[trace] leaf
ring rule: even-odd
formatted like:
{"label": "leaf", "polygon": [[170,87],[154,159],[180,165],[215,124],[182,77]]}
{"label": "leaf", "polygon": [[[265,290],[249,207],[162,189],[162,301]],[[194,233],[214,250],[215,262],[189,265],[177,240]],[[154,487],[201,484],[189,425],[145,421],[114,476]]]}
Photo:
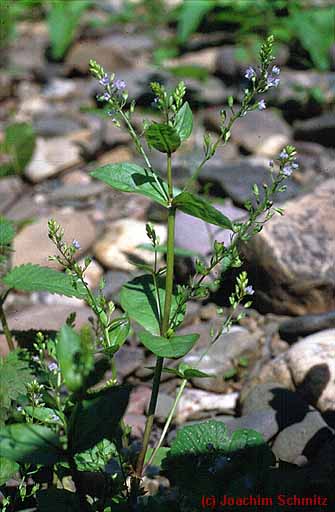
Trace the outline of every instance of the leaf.
{"label": "leaf", "polygon": [[83,285],[79,282],[77,283],[75,288],[70,277],[66,274],[50,268],[28,263],[26,264],[15,267],[3,277],[3,282],[10,288],[22,291],[32,292],[33,291],[47,291],[51,293],[68,296],[69,297],[84,298],[86,295],[86,291]]}
{"label": "leaf", "polygon": [[64,325],[61,329],[56,348],[57,359],[59,363],[62,375],[64,379],[65,383],[69,390],[73,392],[78,391],[82,388],[85,382],[85,378],[88,376],[94,365],[93,350],[93,346],[88,339],[88,342],[83,334],[80,335],[73,330],[69,325]]}
{"label": "leaf", "polygon": [[52,424],[59,423],[59,420],[58,415],[56,410],[46,407],[42,407],[24,406],[24,411],[31,417],[41,422],[46,423],[50,423]]}
{"label": "leaf", "polygon": [[0,247],[5,246],[10,244],[14,238],[15,234],[15,230],[12,222],[2,216],[0,216]]}
{"label": "leaf", "polygon": [[214,375],[210,375],[195,368],[190,367],[189,365],[185,363],[180,363],[178,369],[181,377],[190,380],[188,379],[195,378],[210,378],[215,377]]}
{"label": "leaf", "polygon": [[189,0],[184,2],[183,2],[180,13],[178,21],[178,39],[180,43],[185,43],[191,34],[196,30],[205,14],[213,9],[216,3],[215,0]]}
{"label": "leaf", "polygon": [[26,384],[30,382],[33,378],[29,365],[26,361],[20,360],[21,350],[16,350],[11,352],[4,358],[0,359],[0,425],[3,425],[11,408],[12,401],[17,400],[20,395],[26,394]]}
{"label": "leaf", "polygon": [[182,142],[190,136],[192,132],[193,126],[193,116],[192,111],[188,103],[189,102],[185,102],[181,108],[176,114],[174,127],[178,134]]}
{"label": "leaf", "polygon": [[22,172],[31,159],[35,148],[36,140],[36,135],[31,125],[27,123],[14,123],[6,128],[5,133],[5,140],[2,146],[2,152],[9,155],[9,163],[0,166],[0,176],[8,175],[9,174]]}
{"label": "leaf", "polygon": [[129,318],[125,315],[120,317],[113,321],[109,329],[109,338],[111,345],[108,349],[112,349],[112,353],[114,353],[123,345],[127,338],[129,334],[130,330],[130,325]]}
{"label": "leaf", "polygon": [[199,338],[199,334],[192,334],[180,336],[172,336],[171,338],[167,338],[160,336],[155,336],[148,332],[143,331],[138,334],[140,340],[145,346],[148,349],[156,355],[160,357],[169,358],[177,358],[182,357],[188,353]]}
{"label": "leaf", "polygon": [[73,454],[87,450],[93,447],[105,438],[111,440],[115,435],[121,419],[127,407],[129,395],[129,389],[124,386],[115,386],[91,395],[77,404],[70,419],[69,438],[70,449]]}
{"label": "leaf", "polygon": [[161,178],[152,172],[137,165],[132,163],[121,163],[117,164],[109,164],[92,171],[90,175],[104,182],[113,188],[124,192],[141,194],[166,207],[169,206],[166,199],[168,192],[168,186]]}
{"label": "leaf", "polygon": [[59,0],[51,2],[50,9],[47,17],[51,46],[52,57],[56,60],[61,60],[74,38],[77,26],[78,26],[82,12],[90,6],[90,1],[84,0],[76,0],[76,2],[70,2],[67,0]]}
{"label": "leaf", "polygon": [[[157,300],[157,296],[153,279],[151,275],[141,275],[130,281],[123,286],[120,293],[120,300],[122,308],[127,312],[130,318],[138,323],[151,333],[156,335],[160,335],[159,314],[159,309]],[[165,280],[158,277],[157,282],[161,308],[163,308],[165,299]],[[177,308],[177,298],[175,292],[172,297],[171,314],[171,318],[173,318]],[[186,306],[178,314],[176,320],[176,326],[182,322],[186,310]]]}
{"label": "leaf", "polygon": [[112,458],[118,456],[118,453],[115,444],[106,439],[104,439],[92,448],[80,453],[77,453],[74,458],[76,463],[77,469],[80,471],[90,471],[95,472],[100,471],[104,471],[105,467]]}
{"label": "leaf", "polygon": [[38,512],[80,512],[81,510],[80,502],[77,494],[64,489],[50,488],[49,489],[40,491],[37,494]]}
{"label": "leaf", "polygon": [[175,128],[172,127],[166,124],[153,123],[145,130],[145,136],[147,141],[150,146],[156,149],[161,152],[166,153],[174,153],[181,143],[181,139]]}
{"label": "leaf", "polygon": [[[170,449],[171,448],[164,447],[160,447],[157,452],[152,462],[151,461],[151,466],[155,466],[159,468],[160,468],[163,460],[167,455]],[[146,465],[152,454],[154,449],[149,447],[146,453],[145,462]]]}
{"label": "leaf", "polygon": [[20,463],[28,463],[35,464],[52,465],[60,461],[65,459],[65,454],[62,450],[58,436],[50,429],[44,426],[33,424],[12,424],[0,429],[0,452],[2,456]]}
{"label": "leaf", "polygon": [[204,199],[189,192],[183,192],[175,197],[173,201],[174,206],[182,211],[187,214],[201,219],[208,223],[212,224],[228,229],[232,229],[232,223],[229,218],[224,215]]}
{"label": "leaf", "polygon": [[0,486],[4,485],[19,469],[19,465],[14,461],[1,456],[0,457]]}

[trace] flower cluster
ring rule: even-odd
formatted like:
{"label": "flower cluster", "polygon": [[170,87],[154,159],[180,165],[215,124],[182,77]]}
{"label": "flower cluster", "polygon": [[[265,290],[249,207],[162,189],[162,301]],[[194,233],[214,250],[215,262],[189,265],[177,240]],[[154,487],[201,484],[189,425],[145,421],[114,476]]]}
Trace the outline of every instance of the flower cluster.
{"label": "flower cluster", "polygon": [[97,94],[97,100],[102,101],[110,102],[114,106],[119,105],[122,100],[127,100],[127,94],[125,90],[127,86],[126,82],[122,79],[115,79],[115,75],[113,74],[109,77],[105,71],[103,67],[98,64],[94,60],[90,60],[90,71],[94,77],[98,79],[99,84],[103,87],[104,90],[102,94]]}
{"label": "flower cluster", "polygon": [[[276,87],[278,87],[280,83],[280,79],[279,77],[280,73],[280,69],[279,66],[275,65],[276,66],[273,66],[270,75],[267,71],[265,75],[266,80],[266,84],[267,88]],[[249,80],[251,80],[255,82],[257,80],[257,76],[256,72],[253,67],[249,66],[246,70],[246,71],[244,76]]]}
{"label": "flower cluster", "polygon": [[296,160],[296,151],[294,147],[292,146],[286,146],[281,152],[279,156],[279,159],[280,171],[283,176],[287,177],[291,176],[292,172],[300,167]]}

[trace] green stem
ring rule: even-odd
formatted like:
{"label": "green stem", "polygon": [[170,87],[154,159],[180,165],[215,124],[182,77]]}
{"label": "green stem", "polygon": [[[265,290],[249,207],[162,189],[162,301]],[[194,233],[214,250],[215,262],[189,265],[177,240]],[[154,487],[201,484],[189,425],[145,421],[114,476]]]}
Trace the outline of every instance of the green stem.
{"label": "green stem", "polygon": [[0,320],[2,324],[4,334],[10,351],[14,351],[15,349],[14,343],[13,340],[10,329],[9,328],[6,317],[3,307],[3,303],[1,300],[0,305]]}
{"label": "green stem", "polygon": [[160,438],[147,463],[145,466],[145,469],[151,464],[155,457],[164,440],[169,427],[172,421],[176,409],[187,383],[187,379],[184,379],[181,384],[180,388],[177,394],[173,405],[167,419],[163,430],[161,434]]}
{"label": "green stem", "polygon": [[[167,266],[165,288],[165,299],[163,317],[161,328],[161,335],[166,337],[169,329],[170,316],[173,288],[174,266],[174,238],[175,216],[175,209],[172,205],[173,195],[172,170],[171,159],[171,154],[167,154],[167,171],[169,200],[170,206],[168,216],[168,228],[167,251]],[[143,439],[143,445],[137,461],[136,472],[138,478],[142,478],[143,467],[146,454],[152,429],[158,396],[160,381],[163,365],[163,358],[157,357],[156,365],[153,380],[153,384],[147,419]]]}

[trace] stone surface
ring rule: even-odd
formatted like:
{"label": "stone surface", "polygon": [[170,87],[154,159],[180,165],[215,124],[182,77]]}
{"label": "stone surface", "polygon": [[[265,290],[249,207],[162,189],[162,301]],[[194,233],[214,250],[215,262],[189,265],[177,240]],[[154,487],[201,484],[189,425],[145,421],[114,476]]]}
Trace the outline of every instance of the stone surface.
{"label": "stone surface", "polygon": [[159,423],[164,423],[167,418],[174,403],[174,398],[166,393],[162,392],[159,392],[157,403],[155,415]]}
{"label": "stone surface", "polygon": [[[254,202],[252,191],[252,187],[256,183],[260,191],[260,197],[263,197],[263,183],[271,184],[271,176],[267,158],[254,156],[241,158],[235,161],[227,162],[223,159],[210,160],[201,173],[199,179],[201,183],[212,183],[216,194],[228,196],[237,204],[243,206],[246,200],[250,199]],[[294,177],[287,182],[287,188],[283,193],[278,193],[275,197],[278,202],[284,201],[297,195],[301,189],[300,185],[296,182]]]}
{"label": "stone surface", "polygon": [[280,313],[300,315],[305,314],[326,312],[335,308],[335,270],[334,259],[335,237],[335,225],[333,221],[335,180],[331,179],[322,184],[311,193],[293,201],[289,201],[283,205],[285,212],[285,217],[275,216],[264,228],[261,233],[254,237],[249,243],[241,248],[248,263],[250,278],[257,292],[257,299],[264,309],[270,309]]}
{"label": "stone surface", "polygon": [[117,352],[114,357],[117,370],[117,375],[121,380],[133,373],[139,367],[143,364],[144,360],[144,354],[142,349],[135,347],[131,347],[127,345],[123,345]]}
{"label": "stone surface", "polygon": [[111,46],[110,41],[111,40],[95,42],[91,41],[82,41],[74,44],[74,45],[67,54],[65,65],[67,73],[76,71],[87,75],[90,58],[91,60],[93,55],[99,57],[99,64],[105,68],[107,72],[111,72],[116,69],[127,69],[131,64],[131,59],[127,56],[127,52],[124,51],[124,47],[118,46],[120,45]]}
{"label": "stone surface", "polygon": [[[199,345],[186,356],[184,361],[192,366],[196,364],[198,369],[214,377],[208,378],[194,378],[192,381],[196,387],[220,393],[226,391],[227,387],[227,383],[223,375],[229,370],[236,367],[238,363],[238,359],[243,356],[248,357],[250,362],[257,352],[259,337],[258,333],[251,334],[246,329],[239,327],[232,327],[228,333],[222,334],[215,344],[211,346],[199,364],[197,364],[204,351]],[[196,326],[193,332],[197,331]]]}
{"label": "stone surface", "polygon": [[283,104],[290,102],[305,104],[307,104],[308,100],[310,97],[310,90],[317,87],[322,93],[324,104],[333,104],[335,97],[335,72],[327,72],[321,73],[314,70],[296,70],[284,69],[281,73],[281,83],[279,88],[272,92],[272,97],[275,99],[276,103]]}
{"label": "stone surface", "polygon": [[[58,331],[65,323],[67,318],[71,312],[76,312],[76,327],[80,327],[88,322],[88,317],[92,315],[92,311],[88,307],[80,305],[80,301],[77,300],[78,306],[71,305],[71,307],[67,304],[53,304],[52,308],[48,305],[36,304],[25,309],[17,314],[13,313],[8,315],[8,322],[9,326],[12,331],[24,331],[32,329],[37,331],[40,330],[45,330]],[[4,355],[9,351],[3,335],[0,335],[0,355]]]}
{"label": "stone surface", "polygon": [[314,457],[317,453],[321,446],[332,438],[332,433],[318,411],[314,410],[310,410],[300,422],[291,425],[287,427],[279,433],[274,442],[272,449],[277,458],[283,461],[291,463],[295,463],[300,456],[304,456],[308,460]]}
{"label": "stone surface", "polygon": [[330,312],[312,315],[304,315],[299,317],[286,320],[279,325],[279,333],[282,339],[291,342],[297,341],[298,338],[302,336],[306,336],[325,329],[335,328],[335,311],[330,311]]}
{"label": "stone surface", "polygon": [[215,71],[217,55],[217,48],[213,47],[214,48],[206,48],[202,50],[195,52],[183,54],[182,56],[175,59],[169,59],[165,64],[172,67],[199,66],[205,68],[208,72],[212,73]]}
{"label": "stone surface", "polygon": [[24,186],[22,181],[19,177],[15,176],[10,176],[12,177],[8,177],[0,179],[0,213],[7,213],[10,207],[14,202],[22,193],[24,189]]}
{"label": "stone surface", "polygon": [[232,414],[236,406],[238,397],[238,393],[234,392],[226,394],[218,394],[196,389],[186,389],[181,398],[177,407],[176,416],[175,420],[178,425],[188,420],[195,419],[199,419],[199,413],[201,418],[211,416],[220,413],[225,413]]}
{"label": "stone surface", "polygon": [[48,261],[48,257],[58,253],[55,247],[48,237],[48,221],[52,216],[65,229],[65,240],[70,244],[74,238],[79,241],[81,248],[76,254],[77,257],[81,257],[93,243],[95,238],[95,228],[88,214],[76,212],[63,212],[55,210],[47,216],[42,216],[35,222],[26,226],[15,237],[14,244],[13,265],[20,265],[26,263],[32,263],[55,268],[59,268],[59,263]]}
{"label": "stone surface", "polygon": [[227,425],[228,432],[232,434],[235,430],[242,429],[251,429],[255,430],[261,434],[266,442],[274,438],[279,431],[279,426],[276,420],[276,411],[269,408],[267,409],[259,410],[238,418],[222,418],[218,415],[215,419],[219,421],[223,421]]}
{"label": "stone surface", "polygon": [[[230,239],[231,231],[218,228],[199,219],[186,214],[177,210],[176,219],[176,224],[177,228],[175,237],[176,247],[193,251],[198,254],[205,256],[212,252],[214,240],[224,243],[227,248],[230,244]],[[234,206],[231,201],[226,200],[224,204],[217,204],[213,203],[214,207],[232,220],[236,220],[245,216],[245,211]]]}
{"label": "stone surface", "polygon": [[295,138],[301,140],[316,142],[328,147],[334,147],[335,133],[335,118],[334,113],[329,112],[306,120],[295,122],[294,126]]}
{"label": "stone surface", "polygon": [[50,140],[46,139],[38,138],[36,148],[32,160],[26,168],[24,172],[25,176],[32,182],[37,183],[45,179],[55,175],[62,171],[78,165],[81,161],[80,156],[80,150],[78,146],[65,137],[55,137]]}
{"label": "stone surface", "polygon": [[[137,246],[148,241],[146,236],[145,223],[140,221],[129,219],[123,219],[110,224],[107,231],[101,240],[97,242],[94,248],[95,255],[100,262],[107,267],[128,271],[134,269],[134,265],[129,261],[128,256],[139,261],[143,261],[147,263],[153,263],[154,259],[154,253],[148,251],[143,249],[138,249]],[[160,239],[160,243],[164,244],[166,240],[166,227],[162,225],[155,225],[156,232]]]}

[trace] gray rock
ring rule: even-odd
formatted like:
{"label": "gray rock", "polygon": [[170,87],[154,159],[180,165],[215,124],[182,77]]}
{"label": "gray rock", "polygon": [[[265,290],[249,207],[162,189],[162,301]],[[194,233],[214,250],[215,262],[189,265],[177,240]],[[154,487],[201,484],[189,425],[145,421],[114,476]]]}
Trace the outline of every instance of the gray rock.
{"label": "gray rock", "polygon": [[226,424],[229,433],[233,433],[235,430],[242,429],[251,429],[255,430],[261,434],[266,442],[270,440],[279,432],[279,426],[276,420],[276,412],[272,409],[266,409],[253,412],[245,416],[227,419],[220,416],[215,417],[215,420],[222,421]]}
{"label": "gray rock", "polygon": [[135,372],[135,370],[143,364],[144,360],[144,353],[142,349],[143,348],[131,347],[127,345],[123,345],[120,350],[118,350],[114,357],[117,370],[118,377],[122,380],[126,377]]}
{"label": "gray rock", "polygon": [[132,279],[132,274],[121,271],[113,270],[107,272],[104,276],[106,284],[104,289],[104,293],[107,299],[115,302],[119,302],[119,293],[123,285],[128,281]]}
{"label": "gray rock", "polygon": [[63,136],[83,129],[83,125],[80,121],[78,117],[73,114],[53,112],[47,112],[41,112],[34,116],[33,122],[33,126],[38,136],[49,138],[50,137]]}
{"label": "gray rock", "polygon": [[316,142],[328,147],[334,147],[335,133],[335,118],[334,113],[324,113],[319,116],[307,120],[299,121],[294,122],[294,128],[295,138],[297,139]]}
{"label": "gray rock", "polygon": [[297,341],[298,338],[302,336],[306,336],[325,329],[335,328],[335,311],[330,311],[330,312],[312,315],[304,315],[296,318],[292,318],[281,323],[279,327],[279,333],[282,339],[291,342]]}
{"label": "gray rock", "polygon": [[[271,184],[271,177],[268,164],[268,160],[258,157],[244,157],[235,162],[215,161],[210,161],[204,168],[200,176],[200,182],[213,183],[216,193],[222,195],[227,195],[235,202],[240,205],[244,205],[245,201],[249,199],[254,201],[252,193],[252,188],[254,184],[258,185],[260,191],[260,195],[263,196],[263,183]],[[287,182],[287,188],[285,192],[276,194],[276,198],[278,202],[286,200],[296,196],[301,191],[301,187],[292,179]]]}
{"label": "gray rock", "polygon": [[285,314],[301,315],[327,312],[335,308],[335,277],[334,254],[335,225],[330,213],[334,208],[335,179],[329,179],[312,192],[296,200],[289,201],[283,205],[285,212],[285,217],[276,216],[265,226],[261,232],[241,248],[248,265],[250,277],[257,291],[255,296],[262,308]]}
{"label": "gray rock", "polygon": [[270,99],[279,104],[285,104],[290,101],[300,104],[305,104],[309,101],[311,89],[316,88],[320,89],[323,95],[323,99],[326,104],[333,104],[335,97],[335,72],[329,72],[322,73],[312,70],[292,70],[286,69],[281,71],[281,83],[279,88],[272,92]]}
{"label": "gray rock", "polygon": [[327,425],[318,411],[314,410],[309,410],[301,422],[290,425],[279,433],[274,442],[272,449],[277,458],[288,463],[294,463],[299,457],[304,456],[309,460],[313,458],[317,453],[322,445],[327,442],[333,437],[332,432]]}
{"label": "gray rock", "polygon": [[22,194],[24,187],[22,180],[16,176],[12,176],[0,179],[0,213],[4,213],[7,214],[10,207],[14,202]]}
{"label": "gray rock", "polygon": [[[245,356],[250,358],[254,357],[258,347],[259,333],[249,333],[247,330],[240,327],[232,327],[228,333],[222,334],[215,344],[211,346],[206,354],[201,361],[197,368],[214,377],[208,378],[195,378],[191,380],[196,387],[220,393],[225,392],[227,388],[227,384],[224,378],[224,374],[229,370],[235,367],[239,358]],[[197,346],[185,358],[185,362],[193,366],[197,364],[204,351]]]}
{"label": "gray rock", "polygon": [[164,423],[167,418],[174,403],[174,398],[171,396],[163,392],[160,392],[158,396],[155,417],[160,423]]}

